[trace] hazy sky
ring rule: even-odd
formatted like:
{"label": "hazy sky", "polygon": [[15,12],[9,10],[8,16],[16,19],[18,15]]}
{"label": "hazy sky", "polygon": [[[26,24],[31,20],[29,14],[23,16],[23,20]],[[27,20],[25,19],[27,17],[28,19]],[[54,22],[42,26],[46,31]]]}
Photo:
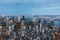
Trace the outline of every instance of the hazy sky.
{"label": "hazy sky", "polygon": [[0,0],[0,14],[3,14],[8,15],[6,14],[11,15],[60,15],[60,0]]}

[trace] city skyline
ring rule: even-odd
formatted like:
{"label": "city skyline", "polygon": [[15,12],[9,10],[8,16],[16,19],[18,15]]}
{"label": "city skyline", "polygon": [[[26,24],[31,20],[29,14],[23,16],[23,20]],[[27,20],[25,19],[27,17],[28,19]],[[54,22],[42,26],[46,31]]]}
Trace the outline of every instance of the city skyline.
{"label": "city skyline", "polygon": [[9,15],[60,15],[60,0],[0,0],[0,14]]}

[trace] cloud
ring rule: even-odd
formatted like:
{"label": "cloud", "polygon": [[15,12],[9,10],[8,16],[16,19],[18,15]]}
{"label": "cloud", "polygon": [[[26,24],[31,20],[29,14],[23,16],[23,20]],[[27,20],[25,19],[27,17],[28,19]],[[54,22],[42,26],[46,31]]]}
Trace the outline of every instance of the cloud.
{"label": "cloud", "polygon": [[60,1],[60,0],[0,0],[0,3],[4,3],[2,4],[6,3],[4,4],[11,3],[42,3],[42,4],[50,2],[48,3],[53,2],[55,2]]}
{"label": "cloud", "polygon": [[[60,5],[59,7],[60,3],[60,0],[0,0],[0,13],[6,14],[10,14],[13,15],[11,14],[15,15],[19,15],[20,14],[21,15],[22,14],[27,15],[36,14],[34,15],[39,14],[37,15],[41,14],[41,15],[45,14],[43,15],[48,14],[52,13],[52,14],[56,13],[60,13]],[[2,4],[3,4],[3,5],[2,6]],[[18,14],[16,14],[16,13],[17,13]],[[25,14],[25,13],[26,13],[27,14]]]}

